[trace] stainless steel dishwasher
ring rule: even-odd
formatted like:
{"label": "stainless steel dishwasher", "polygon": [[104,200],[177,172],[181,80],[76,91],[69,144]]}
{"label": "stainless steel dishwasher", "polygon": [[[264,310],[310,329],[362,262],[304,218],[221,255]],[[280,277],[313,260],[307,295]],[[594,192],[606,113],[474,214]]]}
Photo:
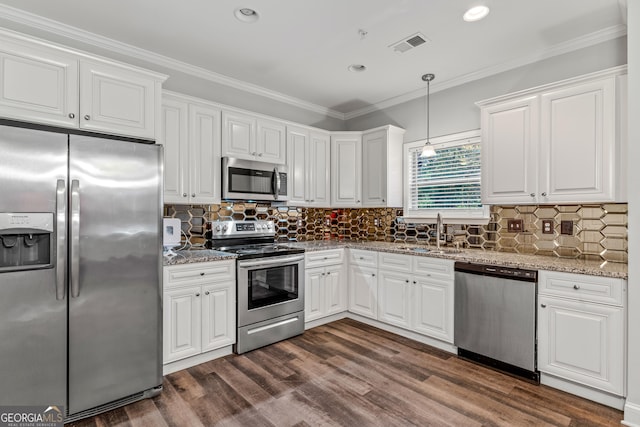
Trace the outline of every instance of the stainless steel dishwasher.
{"label": "stainless steel dishwasher", "polygon": [[537,271],[490,265],[455,262],[455,314],[454,343],[458,348],[458,355],[538,382],[539,378],[536,365],[536,315]]}

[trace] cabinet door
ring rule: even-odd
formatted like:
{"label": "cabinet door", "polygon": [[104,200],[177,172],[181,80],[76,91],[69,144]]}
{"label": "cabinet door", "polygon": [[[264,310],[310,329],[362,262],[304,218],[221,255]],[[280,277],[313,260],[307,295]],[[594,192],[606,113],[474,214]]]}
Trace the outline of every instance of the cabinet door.
{"label": "cabinet door", "polygon": [[286,164],[286,126],[278,122],[259,119],[257,122],[256,159],[257,160],[280,164]]}
{"label": "cabinet door", "polygon": [[251,160],[255,160],[256,144],[256,121],[254,117],[226,111],[222,111],[222,124],[223,128],[222,139],[222,156],[227,156]]}
{"label": "cabinet door", "polygon": [[133,70],[108,64],[86,61],[80,61],[80,128],[87,130],[111,133],[150,139],[155,139],[155,101],[160,89],[156,90],[156,81]]}
{"label": "cabinet door", "polygon": [[308,147],[309,135],[306,130],[291,127],[287,129],[288,170],[288,203],[297,206],[306,206],[309,201],[309,193],[307,176],[309,171],[307,163],[308,157]]}
{"label": "cabinet door", "polygon": [[377,279],[376,275],[377,269],[353,265],[349,267],[349,311],[367,317],[377,319]]}
{"label": "cabinet door", "polygon": [[624,308],[605,305],[558,299],[540,295],[538,299],[538,369],[542,372],[569,379],[622,397],[624,390],[624,349],[625,323]]}
{"label": "cabinet door", "polygon": [[326,268],[325,282],[326,302],[326,314],[329,315],[343,312],[347,310],[347,301],[348,297],[347,292],[347,284],[344,275],[344,269],[342,265],[335,265]]}
{"label": "cabinet door", "polygon": [[164,148],[164,203],[188,203],[188,177],[189,163],[188,140],[188,106],[186,103],[171,99],[165,98],[161,109],[162,131],[162,135],[160,141]]}
{"label": "cabinet door", "polygon": [[220,110],[214,108],[196,105],[189,105],[189,189],[190,203],[211,204],[220,202],[221,178],[220,133]]}
{"label": "cabinet door", "polygon": [[163,345],[164,349],[163,360],[164,364],[201,353],[201,286],[193,286],[164,292],[163,311],[163,324],[164,336]]}
{"label": "cabinet door", "polygon": [[229,281],[203,286],[202,305],[202,352],[207,351],[231,345],[235,343],[236,336],[235,305],[235,292],[236,287],[234,281]]}
{"label": "cabinet door", "polygon": [[409,328],[411,325],[411,281],[408,273],[403,273],[391,271],[379,271],[378,293],[378,297],[380,309],[378,316],[378,320],[404,328]]}
{"label": "cabinet door", "polygon": [[309,206],[329,207],[331,202],[330,197],[330,136],[326,134],[311,132],[310,137],[310,146],[308,158],[308,166],[309,170],[307,174],[308,179],[309,197]]}
{"label": "cabinet door", "polygon": [[418,276],[414,276],[413,282],[414,290],[413,299],[414,303],[413,320],[413,328],[416,332],[436,338],[449,343],[453,343],[454,308],[453,293],[453,281],[447,281],[431,279],[426,280]]}
{"label": "cabinet door", "polygon": [[540,185],[541,203],[568,203],[613,201],[615,197],[614,181],[612,176],[614,170],[616,138],[615,123],[615,77],[545,93],[541,97],[541,131],[540,140],[541,146]]}
{"label": "cabinet door", "polygon": [[0,48],[0,116],[18,120],[67,127],[77,127],[79,114],[78,83],[78,62],[76,58],[58,51],[52,52],[43,48],[6,40],[2,40]]}
{"label": "cabinet door", "polygon": [[338,134],[331,137],[331,193],[332,207],[348,207],[361,206],[361,167],[362,163],[361,140],[361,135],[342,135]]}
{"label": "cabinet door", "polygon": [[325,315],[325,295],[324,284],[326,274],[324,268],[315,268],[313,269],[306,269],[305,274],[305,323],[322,317]]}
{"label": "cabinet door", "polygon": [[363,206],[386,206],[387,192],[387,130],[383,130],[363,135],[362,144],[362,202]]}
{"label": "cabinet door", "polygon": [[482,131],[482,203],[535,203],[537,199],[538,137],[538,97],[535,95],[483,108],[481,113]]}

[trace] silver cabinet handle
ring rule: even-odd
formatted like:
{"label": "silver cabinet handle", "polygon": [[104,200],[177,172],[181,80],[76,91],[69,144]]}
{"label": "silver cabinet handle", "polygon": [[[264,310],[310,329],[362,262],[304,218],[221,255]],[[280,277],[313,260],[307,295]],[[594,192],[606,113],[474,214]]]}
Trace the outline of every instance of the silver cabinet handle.
{"label": "silver cabinet handle", "polygon": [[197,194],[193,193],[192,192],[191,197],[196,197],[196,195]]}
{"label": "silver cabinet handle", "polygon": [[200,297],[200,293],[196,293],[195,295],[196,297]]}
{"label": "silver cabinet handle", "polygon": [[210,293],[211,292],[207,291],[206,290],[205,295],[210,295]]}
{"label": "silver cabinet handle", "polygon": [[409,280],[407,279],[404,281],[407,283],[409,283]]}
{"label": "silver cabinet handle", "polygon": [[418,282],[414,280],[413,283],[414,284],[416,284]]}
{"label": "silver cabinet handle", "polygon": [[575,283],[573,287],[575,290],[579,290],[580,288],[580,286],[576,284]]}
{"label": "silver cabinet handle", "polygon": [[263,153],[259,153],[258,156],[261,157],[263,156]]}
{"label": "silver cabinet handle", "polygon": [[535,197],[535,193],[530,193],[530,197],[534,198]]}
{"label": "silver cabinet handle", "polygon": [[205,274],[205,272],[200,272],[200,276],[204,276]]}
{"label": "silver cabinet handle", "polygon": [[187,197],[187,193],[183,193],[182,197],[183,195],[183,197]]}
{"label": "silver cabinet handle", "polygon": [[385,201],[385,199],[382,199],[383,204]]}
{"label": "silver cabinet handle", "polygon": [[361,201],[359,200],[357,200],[356,203],[361,203]]}
{"label": "silver cabinet handle", "polygon": [[80,241],[79,237],[80,229],[80,209],[79,180],[73,180],[71,188],[71,258],[70,266],[71,268],[70,276],[71,284],[71,296],[74,298],[78,298],[80,291],[80,286],[79,275],[80,271],[79,254],[79,245]]}
{"label": "silver cabinet handle", "polygon": [[67,213],[66,208],[67,204],[66,185],[66,180],[57,180],[56,197],[56,229],[57,241],[56,270],[56,300],[63,300],[65,297],[65,287],[66,264],[65,259],[67,235],[66,217]]}
{"label": "silver cabinet handle", "polygon": [[325,276],[327,274],[324,272],[323,271],[322,276]]}
{"label": "silver cabinet handle", "polygon": [[547,194],[548,193],[544,192],[540,194],[544,197],[548,196],[547,195]]}
{"label": "silver cabinet handle", "polygon": [[69,118],[73,119],[75,118],[75,114],[73,113],[69,113],[68,116]]}
{"label": "silver cabinet handle", "polygon": [[548,306],[546,304],[542,303],[539,305],[543,308],[546,308]]}
{"label": "silver cabinet handle", "polygon": [[84,118],[85,120],[89,121],[90,119],[90,115],[85,115]]}
{"label": "silver cabinet handle", "polygon": [[373,274],[372,273],[372,277],[375,277],[377,275]]}

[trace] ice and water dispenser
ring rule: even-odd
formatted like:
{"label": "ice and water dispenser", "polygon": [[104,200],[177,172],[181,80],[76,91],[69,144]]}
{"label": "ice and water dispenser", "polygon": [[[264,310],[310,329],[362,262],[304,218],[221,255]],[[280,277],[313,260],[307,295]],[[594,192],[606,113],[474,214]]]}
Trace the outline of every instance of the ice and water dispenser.
{"label": "ice and water dispenser", "polygon": [[53,267],[54,245],[54,217],[53,213],[0,213],[0,272],[27,270],[41,268]]}

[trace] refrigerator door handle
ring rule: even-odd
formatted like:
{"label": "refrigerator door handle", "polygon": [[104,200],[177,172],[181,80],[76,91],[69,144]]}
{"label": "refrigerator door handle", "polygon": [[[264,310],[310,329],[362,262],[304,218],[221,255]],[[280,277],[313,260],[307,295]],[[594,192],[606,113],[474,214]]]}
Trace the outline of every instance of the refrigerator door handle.
{"label": "refrigerator door handle", "polygon": [[79,184],[79,180],[73,180],[71,188],[71,260],[71,275],[70,279],[71,283],[71,295],[73,298],[77,298],[80,291],[79,274],[80,267],[79,262],[79,250],[80,218],[80,205]]}
{"label": "refrigerator door handle", "polygon": [[64,300],[65,296],[66,251],[67,229],[67,221],[66,217],[67,213],[67,202],[66,181],[62,179],[58,179],[56,189],[56,233],[57,237],[56,258],[56,300]]}

